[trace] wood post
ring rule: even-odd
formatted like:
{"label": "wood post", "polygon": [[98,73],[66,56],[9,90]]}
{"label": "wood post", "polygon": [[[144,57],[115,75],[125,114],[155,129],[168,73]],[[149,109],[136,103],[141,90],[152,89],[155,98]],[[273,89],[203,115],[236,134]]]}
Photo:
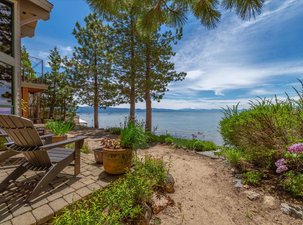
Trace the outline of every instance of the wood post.
{"label": "wood post", "polygon": [[27,87],[22,87],[22,116],[26,118],[29,118],[29,106],[28,108],[29,100],[29,91]]}

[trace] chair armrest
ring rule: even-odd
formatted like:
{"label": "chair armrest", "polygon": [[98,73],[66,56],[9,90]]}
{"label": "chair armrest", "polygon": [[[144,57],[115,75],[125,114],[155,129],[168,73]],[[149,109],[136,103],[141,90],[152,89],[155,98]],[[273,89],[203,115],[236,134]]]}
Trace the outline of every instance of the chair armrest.
{"label": "chair armrest", "polygon": [[72,143],[78,142],[82,141],[88,137],[85,136],[80,136],[73,138],[63,141],[50,144],[44,145],[39,148],[42,150],[47,150],[62,146]]}

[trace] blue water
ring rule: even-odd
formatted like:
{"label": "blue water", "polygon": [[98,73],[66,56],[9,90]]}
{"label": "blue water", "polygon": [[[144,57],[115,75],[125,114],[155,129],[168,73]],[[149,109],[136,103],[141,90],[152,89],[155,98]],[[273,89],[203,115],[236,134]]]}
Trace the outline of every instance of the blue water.
{"label": "blue water", "polygon": [[[224,114],[219,111],[165,111],[163,112],[153,112],[153,125],[154,131],[158,134],[163,134],[167,133],[171,134],[176,137],[193,138],[193,134],[197,139],[214,141],[216,144],[221,145],[223,144],[222,138],[218,130],[219,122]],[[99,125],[101,128],[118,127],[122,126],[124,122],[128,116],[128,112],[103,112],[105,111],[99,113]],[[79,112],[78,114],[80,118],[88,122],[89,127],[93,126],[93,114],[90,112]],[[136,112],[136,117],[138,121],[144,121],[145,117],[145,111]]]}

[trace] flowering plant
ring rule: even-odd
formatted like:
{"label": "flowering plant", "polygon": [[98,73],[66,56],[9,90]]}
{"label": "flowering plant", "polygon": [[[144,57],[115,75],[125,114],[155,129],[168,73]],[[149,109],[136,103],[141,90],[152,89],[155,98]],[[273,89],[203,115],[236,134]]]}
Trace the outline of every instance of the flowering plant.
{"label": "flowering plant", "polygon": [[291,153],[300,154],[298,153],[303,153],[303,143],[297,143],[292,145],[288,148],[288,151]]}
{"label": "flowering plant", "polygon": [[279,159],[279,160],[275,162],[276,167],[277,167],[276,171],[277,173],[281,173],[284,172],[288,170],[288,168],[286,164],[286,160],[283,158]]}

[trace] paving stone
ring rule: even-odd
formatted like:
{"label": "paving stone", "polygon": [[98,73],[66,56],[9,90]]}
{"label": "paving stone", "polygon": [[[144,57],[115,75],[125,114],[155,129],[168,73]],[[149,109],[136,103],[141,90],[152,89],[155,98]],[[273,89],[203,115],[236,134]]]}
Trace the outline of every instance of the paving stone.
{"label": "paving stone", "polygon": [[65,198],[61,198],[57,199],[49,203],[49,205],[52,209],[54,212],[58,212],[59,211],[68,205],[68,202],[63,199]]}
{"label": "paving stone", "polygon": [[85,186],[85,184],[80,181],[77,181],[75,182],[71,184],[70,183],[70,187],[75,188],[73,189],[77,190]]}
{"label": "paving stone", "polygon": [[94,183],[91,184],[87,186],[90,190],[95,191],[103,188],[100,184]]}
{"label": "paving stone", "polygon": [[57,193],[52,194],[48,197],[47,198],[47,199],[49,202],[54,201],[54,200],[59,198],[63,196],[62,195],[60,192],[55,192]]}
{"label": "paving stone", "polygon": [[50,201],[47,200],[47,198],[44,198],[36,202],[31,204],[31,207],[34,209],[46,204]]}
{"label": "paving stone", "polygon": [[35,218],[32,214],[31,212],[27,212],[27,213],[20,215],[12,219],[11,221],[13,225],[32,225],[36,223],[36,219]]}
{"label": "paving stone", "polygon": [[81,199],[81,196],[78,194],[74,192],[72,193],[71,193],[65,196],[62,197],[70,204],[77,201]]}
{"label": "paving stone", "polygon": [[7,221],[5,222],[1,222],[1,225],[12,225],[11,221]]}
{"label": "paving stone", "polygon": [[60,192],[62,195],[63,196],[75,191],[75,189],[69,186],[66,186],[65,188],[60,191]]}
{"label": "paving stone", "polygon": [[11,209],[13,212],[13,216],[15,217],[25,213],[32,210],[31,206],[27,205],[24,205],[16,209]]}
{"label": "paving stone", "polygon": [[44,205],[40,207],[33,210],[32,213],[37,221],[38,224],[42,224],[50,220],[54,214],[54,212],[50,207],[50,206],[46,204],[47,205]]}
{"label": "paving stone", "polygon": [[82,197],[84,197],[92,193],[92,191],[86,187],[84,187],[75,192],[78,194]]}
{"label": "paving stone", "polygon": [[95,182],[95,180],[89,178],[85,178],[80,181],[85,184],[86,185],[87,185],[91,184]]}

